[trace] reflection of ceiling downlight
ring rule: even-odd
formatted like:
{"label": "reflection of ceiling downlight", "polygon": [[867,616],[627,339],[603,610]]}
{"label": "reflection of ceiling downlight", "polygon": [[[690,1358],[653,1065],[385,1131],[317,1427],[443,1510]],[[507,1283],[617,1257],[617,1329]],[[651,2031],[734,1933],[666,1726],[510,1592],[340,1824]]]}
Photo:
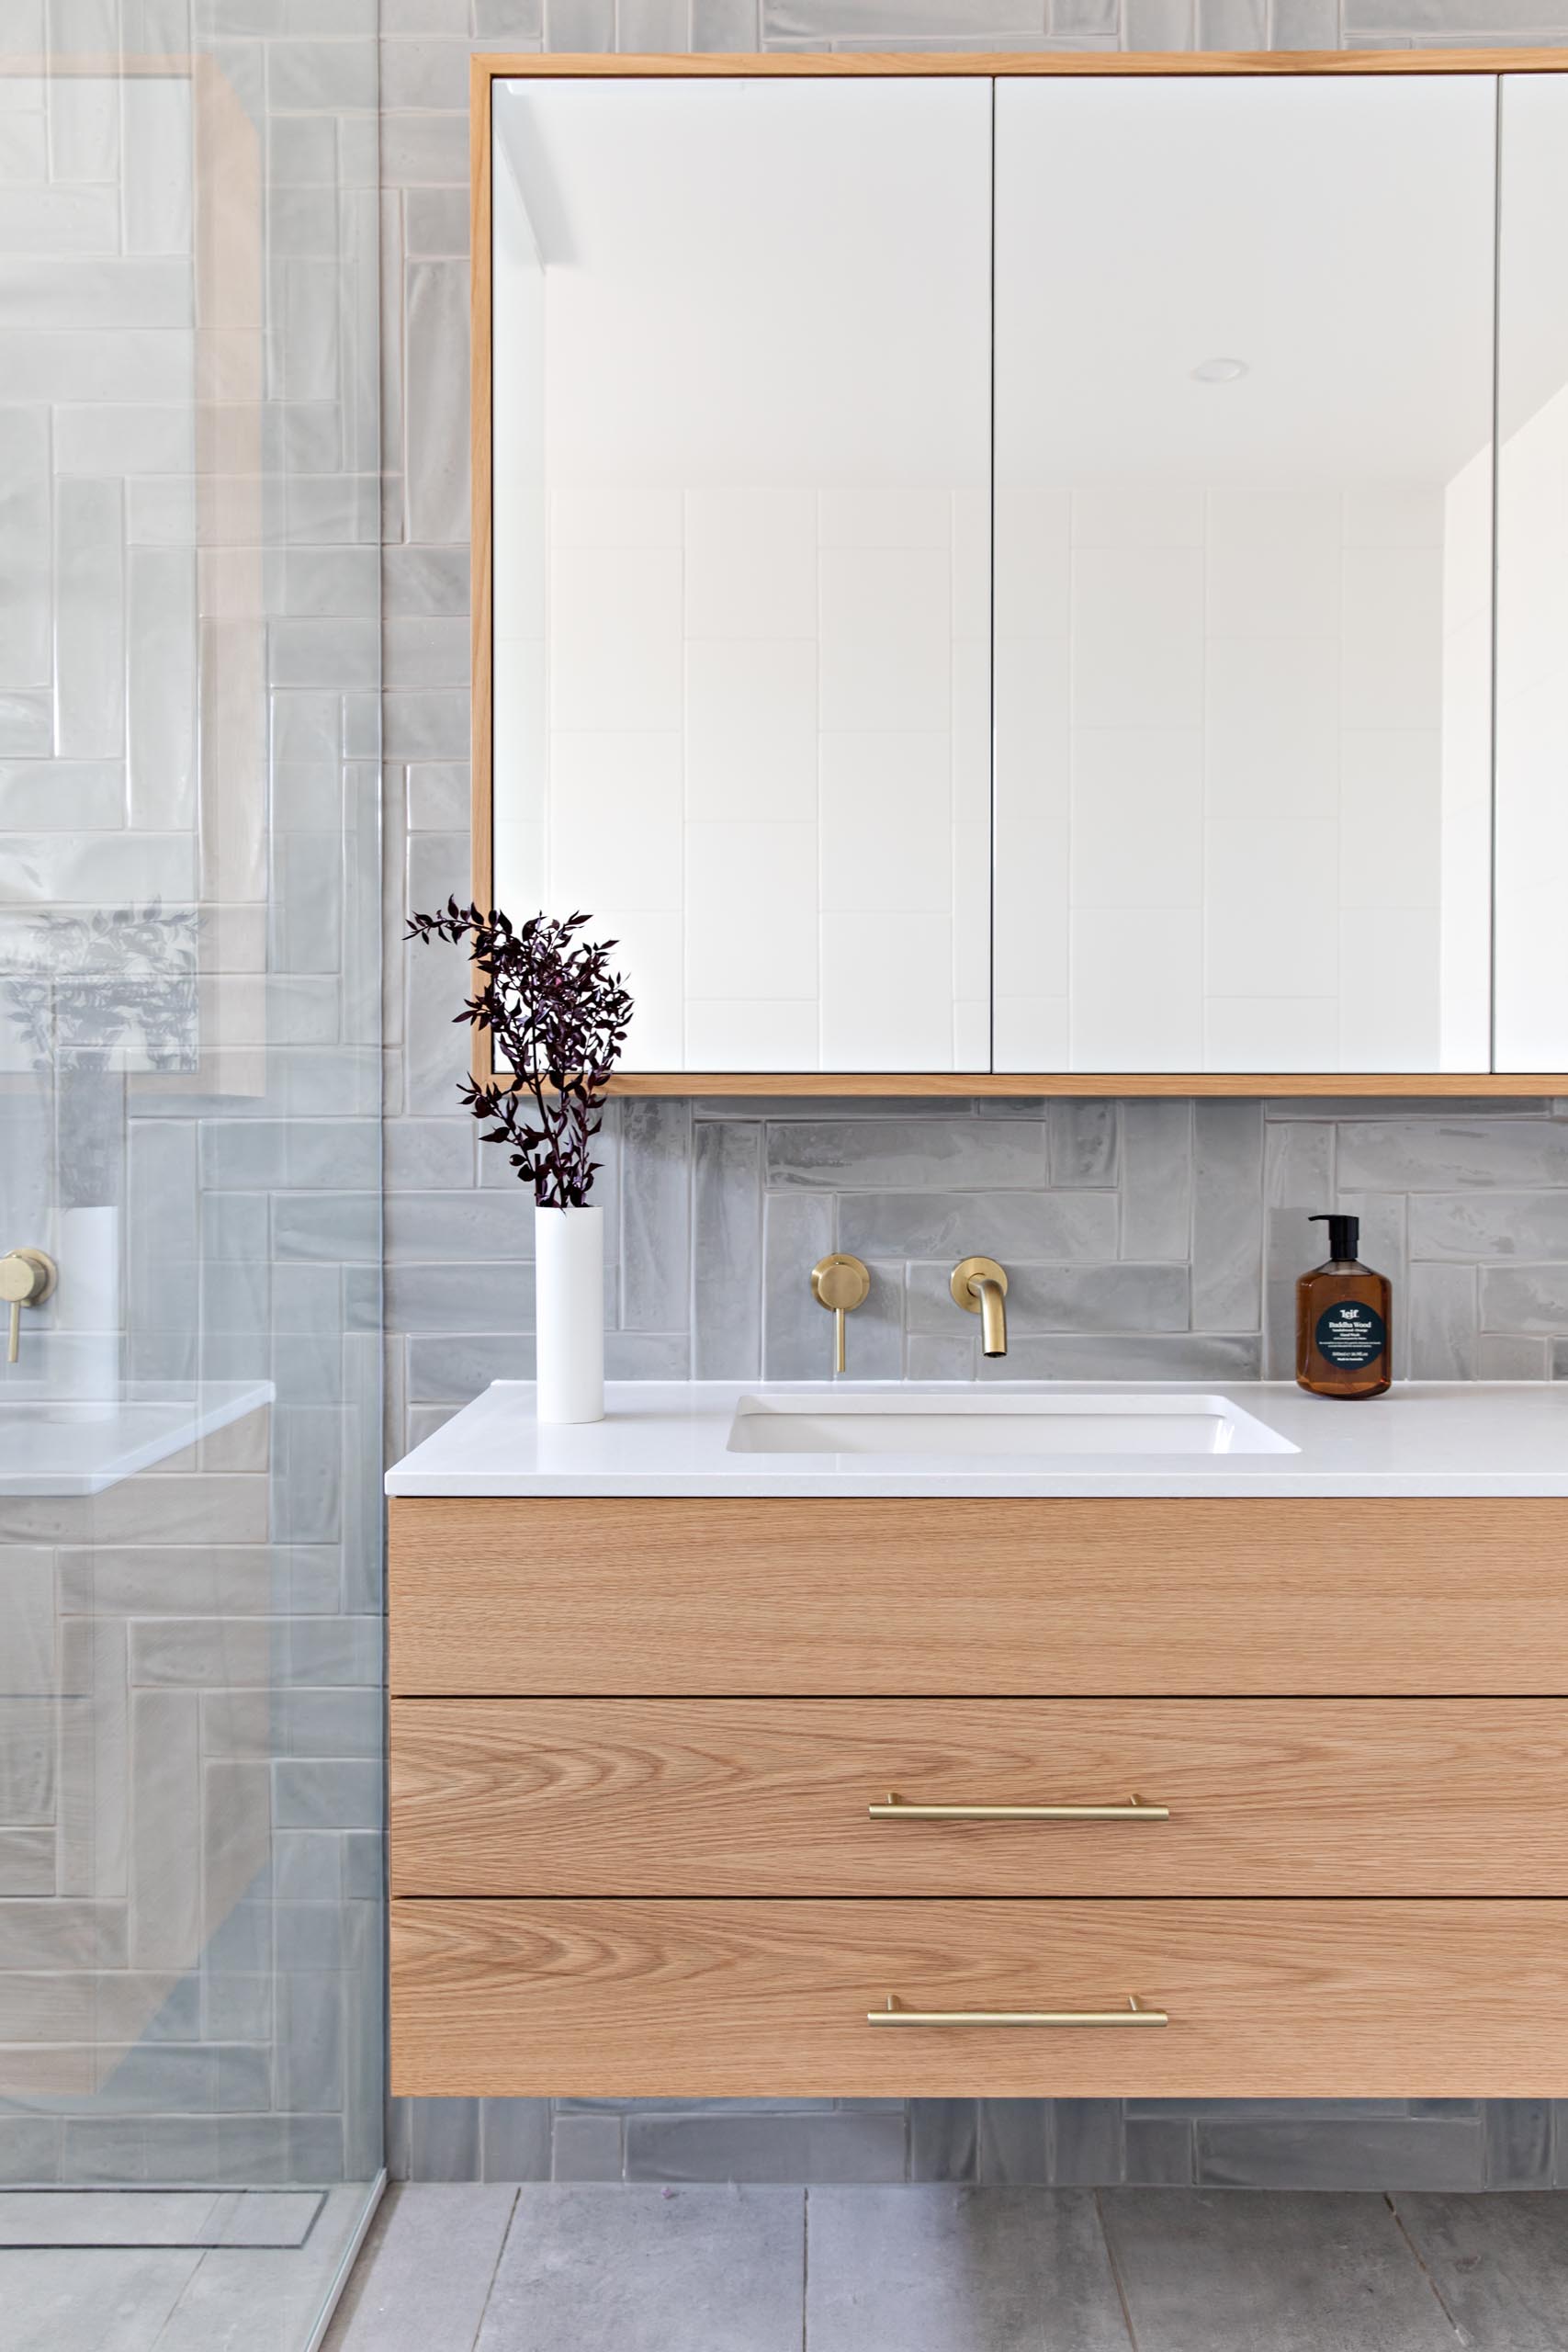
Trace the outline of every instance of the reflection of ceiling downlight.
{"label": "reflection of ceiling downlight", "polygon": [[1227,383],[1236,381],[1248,373],[1247,362],[1233,357],[1216,356],[1202,361],[1190,371],[1193,379],[1204,383]]}

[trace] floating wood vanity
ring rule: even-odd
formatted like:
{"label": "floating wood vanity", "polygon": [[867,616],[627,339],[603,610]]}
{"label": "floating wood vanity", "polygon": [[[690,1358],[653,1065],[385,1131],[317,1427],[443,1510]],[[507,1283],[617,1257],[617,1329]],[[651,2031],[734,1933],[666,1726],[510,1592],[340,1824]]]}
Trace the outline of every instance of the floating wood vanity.
{"label": "floating wood vanity", "polygon": [[[532,1431],[525,1389],[496,1387],[390,1477],[391,2073],[398,2095],[1568,2096],[1568,1405],[1548,1390],[1410,1389],[1372,1411],[1347,1413],[1274,1388],[1237,1392],[1302,1453],[1105,1468],[1055,1476],[1042,1493],[992,1464],[958,1494],[802,1458],[761,1475],[720,1449],[734,1391],[630,1389],[623,1475],[652,1491],[615,1492],[616,1430]],[[1470,1472],[1503,1431],[1544,1471]],[[662,1480],[634,1463],[664,1432]],[[507,1469],[482,1493],[486,1453]],[[693,1429],[713,1426],[707,1470]]]}

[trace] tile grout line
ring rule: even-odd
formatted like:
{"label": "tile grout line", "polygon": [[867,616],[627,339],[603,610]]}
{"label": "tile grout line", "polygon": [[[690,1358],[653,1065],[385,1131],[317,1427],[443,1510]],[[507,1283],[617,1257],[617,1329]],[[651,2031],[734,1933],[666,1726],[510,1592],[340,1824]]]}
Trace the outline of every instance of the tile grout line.
{"label": "tile grout line", "polygon": [[1465,2346],[1472,2341],[1461,2324],[1439,2288],[1434,2276],[1404,2223],[1393,2194],[1385,2190],[1384,2200],[1396,2230],[1459,2343]]}
{"label": "tile grout line", "polygon": [[1122,2313],[1131,2352],[1139,2352],[1138,2340],[1127,2296],[1105,2218],[1102,2191],[1097,2188],[1092,2192],[1097,2221],[1100,2227],[1109,2267]]}
{"label": "tile grout line", "polygon": [[506,2226],[502,2234],[476,2324],[468,2352],[477,2352],[485,2324],[495,2284],[516,2219],[520,2199],[520,2188],[514,2188]]}

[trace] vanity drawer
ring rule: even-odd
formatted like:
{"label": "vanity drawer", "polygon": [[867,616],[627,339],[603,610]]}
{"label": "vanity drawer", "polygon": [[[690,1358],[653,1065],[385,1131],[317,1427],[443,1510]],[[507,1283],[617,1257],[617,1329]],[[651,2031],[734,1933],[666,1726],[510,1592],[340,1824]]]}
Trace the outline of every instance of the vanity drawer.
{"label": "vanity drawer", "polygon": [[[395,1901],[391,1907],[391,2089],[396,2096],[998,2096],[1301,2098],[1553,2097],[1568,2096],[1568,1904],[1560,1901],[1201,1902],[620,1901]],[[870,2024],[889,1997],[919,2016],[1131,2015],[1129,1996],[1168,2024]]]}
{"label": "vanity drawer", "polygon": [[390,1506],[390,1685],[400,1695],[702,1694],[1252,1695],[1568,1693],[1568,1502],[1548,1498],[396,1498]]}
{"label": "vanity drawer", "polygon": [[[390,1713],[391,1871],[394,1895],[1297,1895],[1568,1894],[1568,1702],[1556,1701],[1176,1700],[394,1700]],[[895,1792],[906,1804],[1123,1807],[1134,1793],[1170,1817],[966,1819],[872,1818],[867,1808]]]}

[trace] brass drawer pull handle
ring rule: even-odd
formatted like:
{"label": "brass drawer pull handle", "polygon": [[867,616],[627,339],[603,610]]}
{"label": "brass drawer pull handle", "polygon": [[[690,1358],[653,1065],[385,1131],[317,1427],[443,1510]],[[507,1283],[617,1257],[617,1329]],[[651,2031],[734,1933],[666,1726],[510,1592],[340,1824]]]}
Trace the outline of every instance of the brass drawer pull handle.
{"label": "brass drawer pull handle", "polygon": [[1165,2027],[1169,2021],[1167,2012],[1143,2007],[1134,1996],[1129,1996],[1127,2008],[1110,2011],[931,2012],[906,2008],[890,1994],[885,2009],[866,2012],[868,2024],[880,2027],[1087,2028]]}
{"label": "brass drawer pull handle", "polygon": [[922,1804],[905,1801],[890,1791],[885,1802],[869,1804],[868,1813],[872,1820],[971,1820],[992,1821],[1022,1820],[1067,1821],[1168,1821],[1169,1808],[1146,1803],[1134,1793],[1125,1803],[1108,1804],[989,1805],[982,1804]]}

